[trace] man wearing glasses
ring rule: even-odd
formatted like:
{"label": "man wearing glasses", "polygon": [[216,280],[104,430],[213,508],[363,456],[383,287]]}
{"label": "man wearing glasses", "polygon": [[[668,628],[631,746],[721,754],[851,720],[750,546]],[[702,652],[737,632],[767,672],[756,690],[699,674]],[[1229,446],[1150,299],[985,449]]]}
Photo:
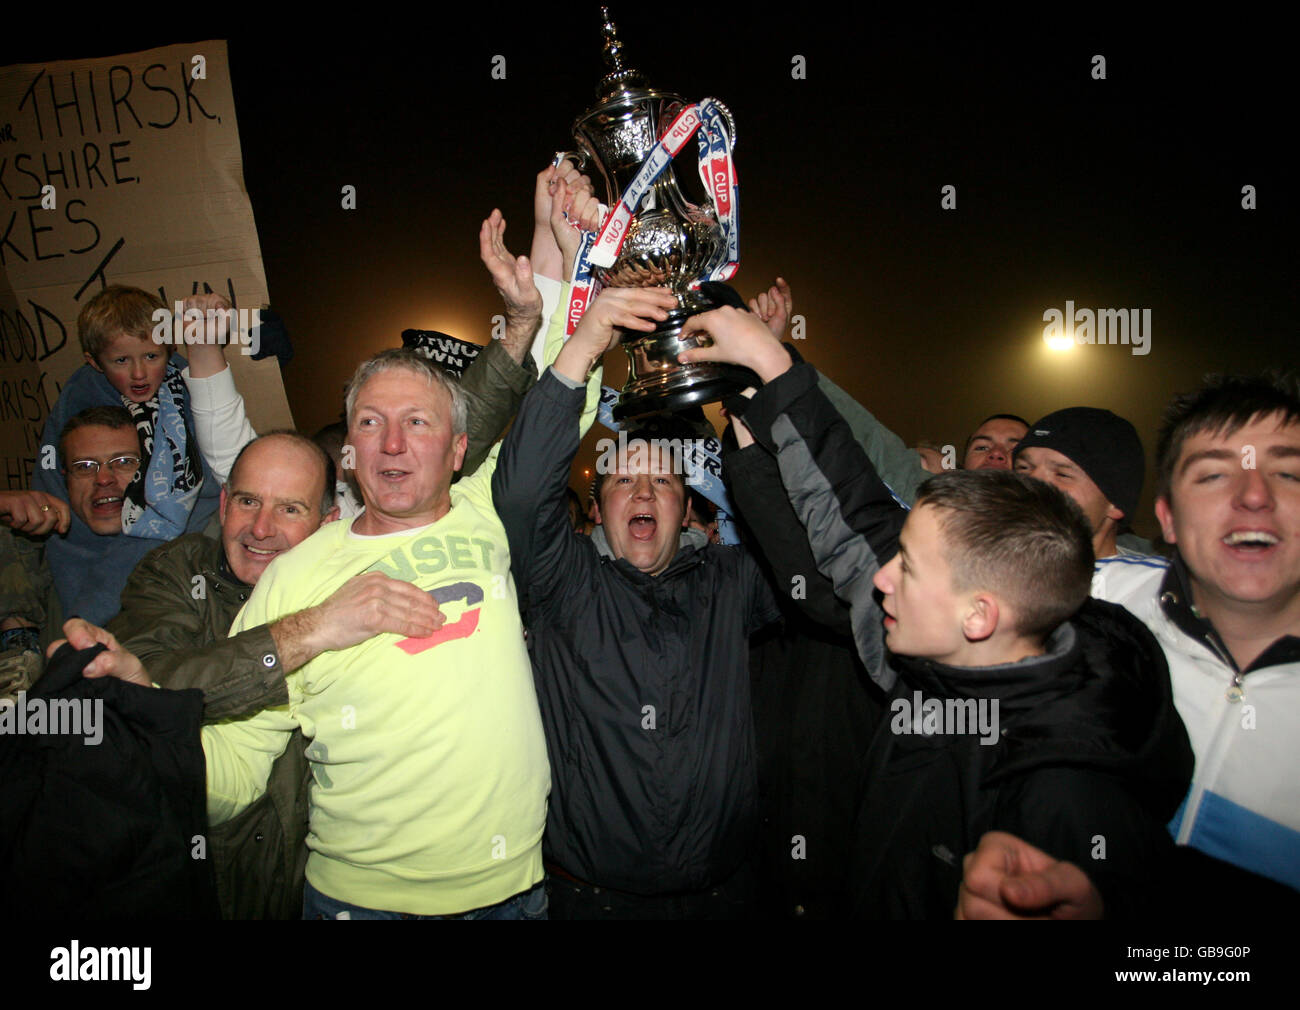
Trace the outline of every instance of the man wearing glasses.
{"label": "man wearing glasses", "polygon": [[[121,516],[127,489],[141,467],[141,451],[136,425],[123,407],[98,406],[85,409],[69,420],[61,433],[59,467],[67,492],[67,501],[40,491],[0,491],[0,525],[13,530],[0,533],[0,695],[8,695],[27,683],[9,683],[6,662],[24,652],[38,653],[44,630],[56,636],[65,616],[88,616],[93,607],[86,587],[112,586],[113,610],[131,568],[103,563],[112,559],[108,548],[123,535]],[[44,556],[44,539],[47,533],[65,538],[76,548],[80,562],[64,579],[56,574],[53,580],[57,595],[51,591],[51,570]]]}
{"label": "man wearing glasses", "polygon": [[126,490],[139,468],[141,459],[137,429],[128,412],[123,407],[91,407],[73,417],[64,428],[61,439],[62,466],[71,509],[91,531],[101,536],[117,535],[123,532],[121,516]]}

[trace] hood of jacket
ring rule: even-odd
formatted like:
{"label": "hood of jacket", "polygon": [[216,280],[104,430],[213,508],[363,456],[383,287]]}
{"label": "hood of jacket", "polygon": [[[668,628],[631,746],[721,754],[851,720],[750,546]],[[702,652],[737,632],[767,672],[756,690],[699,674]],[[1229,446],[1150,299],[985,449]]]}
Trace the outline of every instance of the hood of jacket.
{"label": "hood of jacket", "polygon": [[986,785],[1048,765],[1071,765],[1119,774],[1151,804],[1152,813],[1167,821],[1185,796],[1194,761],[1190,743],[1173,703],[1168,666],[1162,649],[1145,625],[1122,606],[1089,598],[1074,616],[1049,637],[1045,654],[1015,663],[983,668],[965,668],[895,657],[903,683],[932,696],[997,700],[1001,738],[997,756],[984,779]]}

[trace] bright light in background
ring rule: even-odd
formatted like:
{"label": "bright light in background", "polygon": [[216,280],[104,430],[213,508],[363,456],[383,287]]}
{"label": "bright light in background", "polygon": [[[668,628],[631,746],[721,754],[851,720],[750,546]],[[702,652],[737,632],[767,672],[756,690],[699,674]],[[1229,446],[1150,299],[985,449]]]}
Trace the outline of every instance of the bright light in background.
{"label": "bright light in background", "polygon": [[[468,315],[454,314],[443,307],[438,310],[430,311],[426,310],[414,312],[411,315],[416,321],[407,325],[412,328],[441,332],[462,340],[483,344],[491,337],[492,325],[491,319],[477,319]],[[400,328],[396,344],[400,346]]]}
{"label": "bright light in background", "polygon": [[1050,336],[1045,333],[1043,339],[1049,349],[1054,351],[1061,352],[1068,351],[1074,347],[1075,343],[1072,337],[1064,335],[1052,335]]}

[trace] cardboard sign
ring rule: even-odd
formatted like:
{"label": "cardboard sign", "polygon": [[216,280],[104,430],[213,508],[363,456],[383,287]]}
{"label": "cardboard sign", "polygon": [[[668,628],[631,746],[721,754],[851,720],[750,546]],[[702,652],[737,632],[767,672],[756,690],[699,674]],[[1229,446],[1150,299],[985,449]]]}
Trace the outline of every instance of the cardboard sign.
{"label": "cardboard sign", "polygon": [[[0,68],[0,489],[27,488],[43,424],[64,382],[84,361],[75,326],[80,306],[109,284],[120,283],[156,292],[168,308],[192,293],[212,290],[227,296],[236,309],[259,309],[269,301],[253,213],[243,181],[242,158],[224,41],[206,41],[165,47],[125,56]],[[254,361],[234,347],[226,352],[256,429],[293,426],[276,359]]]}

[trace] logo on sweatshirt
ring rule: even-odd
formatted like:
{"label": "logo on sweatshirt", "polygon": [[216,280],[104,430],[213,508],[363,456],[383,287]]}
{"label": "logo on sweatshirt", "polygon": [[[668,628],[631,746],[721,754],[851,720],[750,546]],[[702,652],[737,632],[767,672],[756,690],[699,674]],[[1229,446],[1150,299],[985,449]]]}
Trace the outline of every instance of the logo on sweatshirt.
{"label": "logo on sweatshirt", "polygon": [[427,591],[440,606],[461,600],[465,600],[465,609],[458,621],[446,624],[432,635],[425,638],[407,638],[395,644],[410,655],[416,655],[446,642],[466,638],[477,629],[484,592],[476,583],[462,581],[441,586]]}

